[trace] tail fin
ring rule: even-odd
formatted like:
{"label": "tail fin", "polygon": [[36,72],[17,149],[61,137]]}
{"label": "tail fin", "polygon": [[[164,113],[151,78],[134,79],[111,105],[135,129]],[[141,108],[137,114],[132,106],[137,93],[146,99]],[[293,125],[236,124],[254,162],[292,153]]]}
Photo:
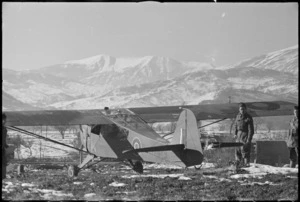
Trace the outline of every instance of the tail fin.
{"label": "tail fin", "polygon": [[194,113],[190,110],[188,109],[184,109],[181,113],[177,123],[173,138],[171,143],[174,144],[183,144],[185,145],[185,149],[196,150],[203,154],[200,138],[198,130],[197,123]]}

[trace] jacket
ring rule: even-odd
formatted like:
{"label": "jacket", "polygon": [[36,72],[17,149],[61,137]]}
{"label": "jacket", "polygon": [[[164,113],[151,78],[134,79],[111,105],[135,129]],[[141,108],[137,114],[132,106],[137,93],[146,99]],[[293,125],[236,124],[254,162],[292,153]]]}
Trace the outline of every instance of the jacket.
{"label": "jacket", "polygon": [[287,140],[287,146],[290,147],[298,147],[298,119],[299,118],[295,117],[290,121],[290,127]]}
{"label": "jacket", "polygon": [[254,129],[253,120],[252,118],[248,113],[242,114],[239,113],[236,118],[234,126],[235,135],[237,139],[237,142],[242,142],[244,143],[251,142],[254,133]]}

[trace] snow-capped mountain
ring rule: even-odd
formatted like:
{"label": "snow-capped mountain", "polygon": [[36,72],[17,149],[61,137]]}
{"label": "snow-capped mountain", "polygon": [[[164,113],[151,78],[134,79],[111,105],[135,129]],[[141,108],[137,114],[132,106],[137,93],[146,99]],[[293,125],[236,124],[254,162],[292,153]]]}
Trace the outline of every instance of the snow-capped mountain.
{"label": "snow-capped mountain", "polygon": [[48,105],[56,102],[73,100],[101,95],[109,92],[112,90],[123,87],[171,79],[182,74],[190,71],[210,69],[212,68],[209,64],[201,63],[195,63],[182,62],[169,58],[164,57],[148,56],[140,58],[116,58],[104,55],[100,55],[80,60],[68,61],[62,64],[55,65],[35,70],[25,71],[16,71],[3,69],[3,75],[4,81],[3,86],[3,90],[18,99],[35,106],[47,107]]}
{"label": "snow-capped mountain", "polygon": [[12,110],[17,111],[26,109],[27,110],[38,110],[39,108],[31,106],[32,105],[27,104],[16,99],[12,96],[6,93],[7,92],[2,92],[2,110]]}
{"label": "snow-capped mountain", "polygon": [[177,61],[171,58],[154,56],[147,56],[139,58],[118,58],[106,55],[101,55],[79,60],[68,61],[64,63],[29,71],[15,71],[3,69],[3,90],[15,98],[31,105],[46,108],[52,107],[64,109],[81,109],[111,107],[128,107],[189,104],[208,103],[221,103],[228,102],[229,95],[232,102],[249,101],[284,100],[298,102],[298,46],[292,47],[249,59],[229,66],[215,67],[205,63]]}
{"label": "snow-capped mountain", "polygon": [[293,74],[298,75],[298,45],[296,45],[291,47],[276,51],[266,54],[260,55],[256,57],[245,60],[233,65],[231,65],[220,67],[222,69],[230,68],[235,67],[253,67],[276,70],[282,72],[288,72]]}

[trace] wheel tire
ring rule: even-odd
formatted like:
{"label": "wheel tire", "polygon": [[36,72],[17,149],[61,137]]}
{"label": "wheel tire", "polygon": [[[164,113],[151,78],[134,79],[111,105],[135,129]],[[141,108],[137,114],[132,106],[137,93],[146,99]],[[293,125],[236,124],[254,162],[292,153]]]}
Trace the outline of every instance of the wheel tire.
{"label": "wheel tire", "polygon": [[69,177],[73,177],[78,176],[79,170],[77,166],[71,165],[68,167],[68,175]]}
{"label": "wheel tire", "polygon": [[200,170],[202,166],[203,165],[198,165],[197,167],[196,165],[194,166],[195,170]]}
{"label": "wheel tire", "polygon": [[141,174],[143,173],[143,164],[139,161],[137,161],[134,163],[133,170]]}

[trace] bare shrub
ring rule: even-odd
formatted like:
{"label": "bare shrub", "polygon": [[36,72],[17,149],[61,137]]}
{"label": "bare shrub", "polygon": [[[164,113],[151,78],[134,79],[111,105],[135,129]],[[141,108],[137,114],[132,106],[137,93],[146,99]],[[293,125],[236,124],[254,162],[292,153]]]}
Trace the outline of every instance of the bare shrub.
{"label": "bare shrub", "polygon": [[32,147],[34,143],[34,141],[29,139],[25,140],[26,139],[21,139],[21,143],[24,147],[29,149],[30,151],[30,156],[32,156]]}
{"label": "bare shrub", "polygon": [[62,139],[64,139],[65,132],[71,127],[68,125],[56,125],[58,126],[53,126],[54,129],[58,131],[59,131],[62,136]]}

